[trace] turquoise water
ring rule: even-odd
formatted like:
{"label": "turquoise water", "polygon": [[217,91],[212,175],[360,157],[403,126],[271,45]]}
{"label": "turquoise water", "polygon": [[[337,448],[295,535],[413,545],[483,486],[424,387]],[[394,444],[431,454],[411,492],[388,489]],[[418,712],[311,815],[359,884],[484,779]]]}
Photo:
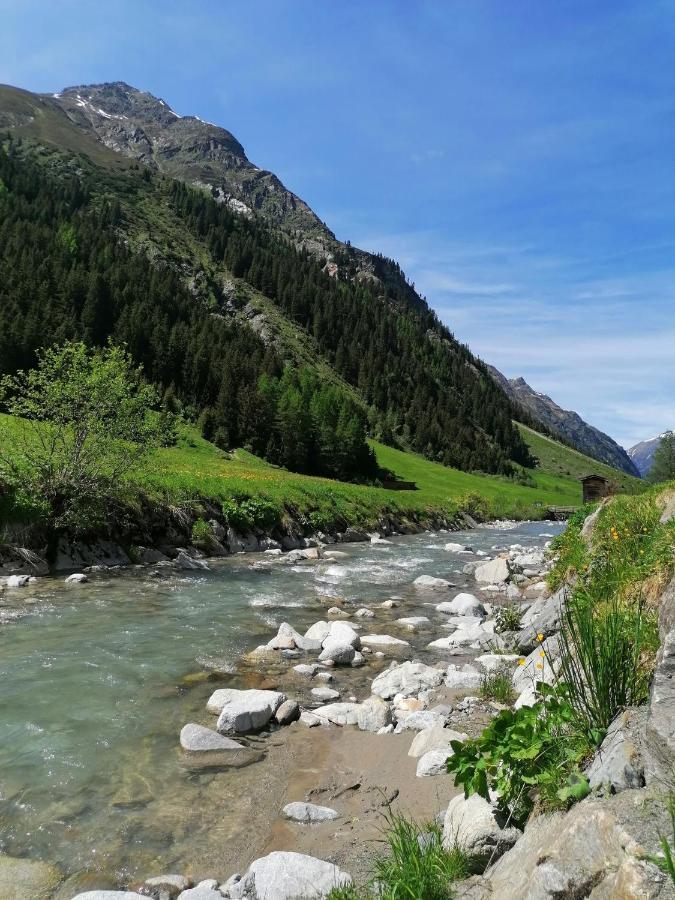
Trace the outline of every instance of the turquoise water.
{"label": "turquoise water", "polygon": [[[444,543],[457,540],[489,554],[513,544],[540,545],[561,527],[551,523],[525,523],[511,529],[486,528],[464,533],[394,537],[390,543],[339,545],[348,557],[290,566],[260,555],[243,555],[215,562],[211,572],[168,573],[157,578],[142,569],[92,577],[87,585],[65,585],[62,579],[45,578],[26,589],[6,590],[0,597],[0,617],[21,616],[0,626],[0,849],[10,854],[54,861],[69,873],[97,867],[124,881],[153,867],[178,868],[197,853],[209,860],[234,824],[210,820],[203,805],[216,783],[221,796],[232,794],[231,815],[244,815],[246,790],[252,790],[255,766],[236,773],[195,773],[182,766],[176,737],[186,721],[206,721],[204,701],[217,684],[184,677],[211,669],[231,684],[256,684],[255,672],[237,669],[241,654],[270,638],[282,620],[303,628],[320,618],[337,597],[371,607],[389,597],[401,597],[399,607],[363,624],[367,631],[404,635],[419,657],[430,637],[411,638],[392,629],[391,618],[421,613],[433,616],[410,584],[420,573],[448,577],[461,589],[471,582],[460,571],[465,562],[476,558],[445,552]],[[339,676],[350,681],[349,690],[364,696],[378,663]],[[290,693],[301,698],[309,688],[286,674],[295,661],[279,662],[273,674]]]}

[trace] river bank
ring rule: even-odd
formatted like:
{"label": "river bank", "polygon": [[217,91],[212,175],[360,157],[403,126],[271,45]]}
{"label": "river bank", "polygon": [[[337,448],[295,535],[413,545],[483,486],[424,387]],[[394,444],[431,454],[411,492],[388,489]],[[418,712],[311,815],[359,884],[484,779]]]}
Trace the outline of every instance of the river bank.
{"label": "river bank", "polygon": [[[261,739],[266,759],[242,769],[215,771],[186,766],[176,739],[186,721],[215,725],[204,704],[215,687],[274,687],[311,709],[321,705],[310,692],[318,683],[294,674],[295,661],[275,650],[273,658],[238,661],[255,646],[267,642],[283,620],[303,630],[335,608],[343,609],[362,632],[390,633],[409,643],[394,654],[386,648],[367,655],[364,667],[331,670],[341,699],[368,697],[372,680],[391,662],[413,657],[447,668],[446,655],[428,649],[429,642],[447,634],[447,616],[435,607],[465,588],[476,591],[475,579],[463,569],[519,544],[526,548],[541,547],[560,526],[544,523],[509,523],[454,534],[426,534],[324,548],[319,559],[299,559],[287,554],[239,555],[210,561],[211,571],[152,568],[92,573],[88,584],[67,584],[49,577],[2,595],[3,610],[28,617],[3,631],[2,678],[9,689],[0,763],[3,774],[3,849],[10,855],[36,857],[58,863],[61,872],[78,878],[60,891],[59,900],[83,886],[122,887],[145,875],[179,869],[194,879],[211,875],[223,880],[269,847],[282,847],[291,826],[279,819],[279,809],[343,771],[343,782],[363,781],[363,788],[351,793],[339,831],[345,854],[353,856],[355,847],[366,847],[363,869],[374,846],[371,839],[383,822],[380,790],[400,790],[402,799],[427,796],[416,815],[433,816],[455,791],[449,778],[414,779],[415,761],[406,756],[412,734],[380,736],[334,726],[308,729],[302,722]],[[456,585],[441,595],[413,586],[419,575],[444,577]],[[298,826],[297,841],[310,851],[324,833]],[[395,620],[425,615],[429,624],[415,634]],[[489,710],[475,708],[475,728],[480,729]],[[474,718],[458,711],[460,729],[466,732]],[[360,619],[354,615],[359,608],[371,608],[373,617]],[[44,687],[35,692],[37,668],[44,674]],[[446,691],[436,702],[451,702]],[[340,788],[329,785],[327,798]]]}

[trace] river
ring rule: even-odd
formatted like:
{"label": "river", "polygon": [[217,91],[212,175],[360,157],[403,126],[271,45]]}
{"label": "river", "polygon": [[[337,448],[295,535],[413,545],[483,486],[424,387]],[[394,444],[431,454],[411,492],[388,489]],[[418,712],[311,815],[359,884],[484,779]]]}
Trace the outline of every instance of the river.
{"label": "river", "polygon": [[[495,525],[465,532],[397,537],[386,543],[338,545],[345,558],[290,565],[263,555],[240,555],[211,562],[211,571],[152,573],[151,568],[92,575],[88,584],[66,585],[62,578],[44,578],[24,589],[6,589],[0,597],[0,746],[0,850],[15,856],[27,856],[55,863],[66,873],[94,870],[109,873],[111,880],[124,882],[150,871],[184,870],[197,855],[203,865],[218,859],[218,848],[240,826],[255,790],[256,766],[220,773],[195,771],[183,766],[178,745],[179,728],[189,720],[209,724],[204,701],[217,685],[255,685],[270,675],[290,694],[306,701],[309,687],[293,682],[288,672],[297,660],[280,662],[273,673],[238,668],[240,655],[269,639],[284,620],[301,629],[323,617],[338,597],[374,608],[387,598],[397,598],[399,606],[364,624],[367,631],[406,637],[416,658],[427,658],[426,644],[439,633],[411,636],[394,630],[392,618],[423,614],[434,618],[432,598],[417,593],[411,584],[420,573],[449,578],[459,588],[474,587],[473,579],[462,574],[463,565],[477,556],[447,552],[443,545],[454,540],[491,556],[513,544],[540,546],[562,527],[548,522]],[[349,692],[366,697],[370,680],[388,661],[371,659],[365,668],[344,673]]]}

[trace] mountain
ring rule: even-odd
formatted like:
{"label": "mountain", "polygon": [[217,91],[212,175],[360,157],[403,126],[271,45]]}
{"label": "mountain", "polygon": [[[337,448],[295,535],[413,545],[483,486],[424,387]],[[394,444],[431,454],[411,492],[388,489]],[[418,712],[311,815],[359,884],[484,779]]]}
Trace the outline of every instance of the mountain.
{"label": "mountain", "polygon": [[562,409],[547,395],[537,392],[522,378],[508,379],[494,367],[488,366],[492,375],[514,402],[525,408],[536,422],[540,423],[556,435],[561,437],[579,451],[592,458],[634,476],[642,474],[627,452],[609,436],[587,423],[575,412]]}
{"label": "mountain", "polygon": [[665,436],[666,431],[654,437],[640,442],[639,442],[628,450],[628,455],[642,477],[646,477],[650,471],[652,467],[654,455],[660,443],[661,439]]}
{"label": "mountain", "polygon": [[0,202],[6,206],[0,218],[0,374],[33,365],[38,347],[68,338],[123,342],[161,391],[178,401],[223,447],[242,446],[299,471],[325,472],[315,461],[332,459],[345,443],[362,448],[358,434],[366,420],[371,436],[420,452],[446,465],[498,473],[511,472],[513,462],[530,463],[528,448],[512,422],[517,410],[480,361],[458,342],[411,286],[395,262],[339,242],[313,212],[272,174],[253,165],[232,133],[192,116],[179,117],[164,101],[121,82],[69,88],[51,96],[0,86]]}

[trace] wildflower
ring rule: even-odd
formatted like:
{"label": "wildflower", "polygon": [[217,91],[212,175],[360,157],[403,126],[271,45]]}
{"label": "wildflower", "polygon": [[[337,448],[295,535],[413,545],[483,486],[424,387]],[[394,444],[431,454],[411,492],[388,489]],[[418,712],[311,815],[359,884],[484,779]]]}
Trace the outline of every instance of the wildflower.
{"label": "wildflower", "polygon": [[520,666],[524,666],[526,661],[524,658],[520,658],[518,661],[518,665]]}
{"label": "wildflower", "polygon": [[541,650],[539,654],[540,657],[543,658],[546,656],[545,651]]}
{"label": "wildflower", "polygon": [[541,663],[537,663],[536,665],[536,669],[541,670],[543,669],[543,664]]}
{"label": "wildflower", "polygon": [[536,638],[538,642],[543,642],[544,638],[544,637],[543,633],[538,633]]}

